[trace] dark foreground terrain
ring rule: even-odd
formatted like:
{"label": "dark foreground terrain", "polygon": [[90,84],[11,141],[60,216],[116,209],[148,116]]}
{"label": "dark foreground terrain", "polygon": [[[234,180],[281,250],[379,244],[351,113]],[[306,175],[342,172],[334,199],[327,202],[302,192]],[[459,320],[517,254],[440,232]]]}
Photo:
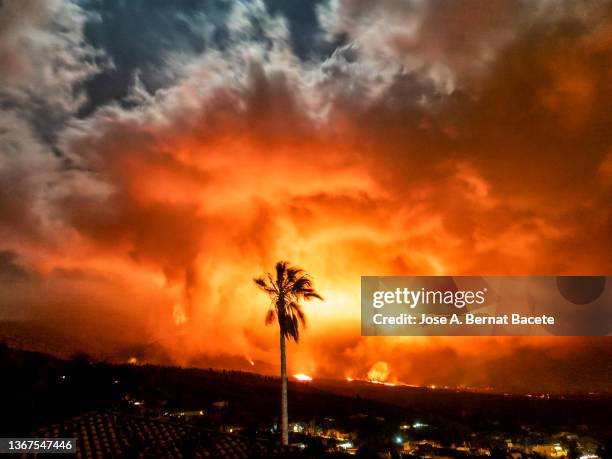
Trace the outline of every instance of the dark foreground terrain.
{"label": "dark foreground terrain", "polygon": [[[476,456],[510,457],[511,449],[518,451],[520,457],[546,457],[545,448],[564,448],[567,457],[593,456],[609,457],[612,434],[612,399],[609,395],[555,396],[498,395],[375,384],[357,381],[320,380],[307,383],[290,382],[289,390],[291,431],[295,449],[311,450],[314,440],[321,455],[331,451],[364,454],[367,445],[398,455],[424,457],[423,448],[438,448],[453,457]],[[4,437],[30,436],[37,431],[54,431],[49,426],[66,424],[66,420],[89,413],[111,413],[134,416],[159,422],[180,422],[211,432],[238,433],[246,438],[262,438],[274,442],[278,435],[279,379],[244,372],[189,369],[148,365],[117,365],[93,361],[84,354],[68,360],[59,359],[46,354],[17,350],[0,345],[0,371],[2,375],[2,411],[0,421],[0,434]],[[95,414],[101,418],[108,418],[107,414]]]}

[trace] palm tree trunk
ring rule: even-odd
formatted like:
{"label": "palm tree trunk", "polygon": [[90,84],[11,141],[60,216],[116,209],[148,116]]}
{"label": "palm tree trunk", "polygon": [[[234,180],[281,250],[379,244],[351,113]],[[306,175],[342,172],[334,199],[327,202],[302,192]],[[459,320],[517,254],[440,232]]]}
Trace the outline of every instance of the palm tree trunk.
{"label": "palm tree trunk", "polygon": [[281,425],[282,445],[287,446],[289,442],[288,439],[288,414],[287,391],[287,382],[286,361],[285,338],[281,330],[280,337],[281,368],[281,402],[282,416]]}

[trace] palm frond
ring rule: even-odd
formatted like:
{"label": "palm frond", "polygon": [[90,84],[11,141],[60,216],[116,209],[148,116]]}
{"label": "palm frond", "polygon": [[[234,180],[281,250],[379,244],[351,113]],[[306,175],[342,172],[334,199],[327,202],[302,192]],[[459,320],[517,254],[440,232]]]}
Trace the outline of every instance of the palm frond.
{"label": "palm frond", "polygon": [[290,304],[291,312],[292,310],[292,315],[297,316],[297,317],[302,324],[302,326],[306,327],[306,318],[304,313],[299,303],[295,302],[291,302]]}
{"label": "palm frond", "polygon": [[270,273],[266,273],[267,279],[268,277],[269,285],[271,285],[274,289],[277,294],[278,292],[278,288],[277,284]]}
{"label": "palm frond", "polygon": [[312,288],[312,282],[310,278],[306,275],[305,274],[294,280],[296,281],[292,283],[290,290],[291,288],[292,293],[297,293],[299,294],[302,290],[310,288]]}
{"label": "palm frond", "polygon": [[268,325],[272,324],[275,320],[276,318],[276,314],[274,309],[272,308],[267,311],[265,319],[265,324]]}
{"label": "palm frond", "polygon": [[299,339],[299,327],[298,322],[295,316],[290,315],[286,315],[284,319],[284,326],[281,331],[285,337],[289,338],[293,338],[296,343]]}
{"label": "palm frond", "polygon": [[276,293],[276,291],[274,285],[269,285],[263,277],[258,277],[260,278],[254,278],[253,280],[256,285],[261,289],[267,293],[271,295],[275,293]]}
{"label": "palm frond", "polygon": [[287,268],[289,264],[287,261],[280,261],[275,265],[276,277],[276,281],[279,288],[280,290],[281,285],[283,285]]}
{"label": "palm frond", "polygon": [[321,300],[323,300],[322,296],[316,292],[313,286],[312,280],[308,275],[303,275],[303,276],[295,280],[290,290],[293,296],[299,299],[303,298],[307,300],[314,298]]}
{"label": "palm frond", "polygon": [[304,270],[298,267],[292,266],[294,267],[288,267],[286,273],[287,271],[287,279],[288,287],[292,285],[296,279],[300,277],[304,272]]}
{"label": "palm frond", "polygon": [[320,299],[318,300],[324,301],[324,298],[313,289],[309,290],[311,291],[305,291],[303,294],[304,299],[309,300],[313,298]]}

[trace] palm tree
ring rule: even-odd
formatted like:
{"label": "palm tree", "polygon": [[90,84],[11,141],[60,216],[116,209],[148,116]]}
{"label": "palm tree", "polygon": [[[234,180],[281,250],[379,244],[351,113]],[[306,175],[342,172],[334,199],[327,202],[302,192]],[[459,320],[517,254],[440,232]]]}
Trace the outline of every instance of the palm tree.
{"label": "palm tree", "polygon": [[285,338],[293,338],[296,343],[299,338],[299,322],[305,327],[305,315],[300,304],[301,300],[309,300],[313,298],[324,299],[315,291],[312,280],[308,274],[300,268],[292,266],[286,261],[280,261],[275,265],[276,279],[269,273],[265,276],[254,278],[254,282],[258,287],[269,295],[271,302],[265,318],[266,325],[273,323],[276,317],[280,331],[281,379],[282,422],[281,429],[283,446],[288,446],[287,380],[285,342]]}

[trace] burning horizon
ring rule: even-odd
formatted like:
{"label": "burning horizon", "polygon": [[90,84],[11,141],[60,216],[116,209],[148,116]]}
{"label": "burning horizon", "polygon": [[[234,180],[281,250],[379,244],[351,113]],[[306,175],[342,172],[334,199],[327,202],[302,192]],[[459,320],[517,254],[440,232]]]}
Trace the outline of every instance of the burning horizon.
{"label": "burning horizon", "polygon": [[[56,1],[3,2],[0,7],[0,150],[0,321],[9,323],[4,336],[32,347],[45,347],[56,336],[69,340],[64,350],[88,352],[103,358],[201,366],[233,366],[274,374],[277,363],[277,330],[263,325],[268,301],[250,281],[283,258],[309,271],[326,302],[305,304],[308,323],[298,346],[289,346],[289,374],[440,386],[495,386],[503,390],[610,390],[612,344],[609,338],[371,338],[359,337],[359,280],[362,275],[611,275],[612,193],[612,155],[610,67],[612,60],[612,7],[604,2],[520,4],[474,0],[461,7],[442,2],[385,3],[378,10],[358,1],[320,2],[285,10],[272,2],[240,2],[193,11],[160,7],[151,11]],[[147,34],[147,23],[168,32],[172,46]],[[37,321],[35,336],[27,336],[29,322]]]}

